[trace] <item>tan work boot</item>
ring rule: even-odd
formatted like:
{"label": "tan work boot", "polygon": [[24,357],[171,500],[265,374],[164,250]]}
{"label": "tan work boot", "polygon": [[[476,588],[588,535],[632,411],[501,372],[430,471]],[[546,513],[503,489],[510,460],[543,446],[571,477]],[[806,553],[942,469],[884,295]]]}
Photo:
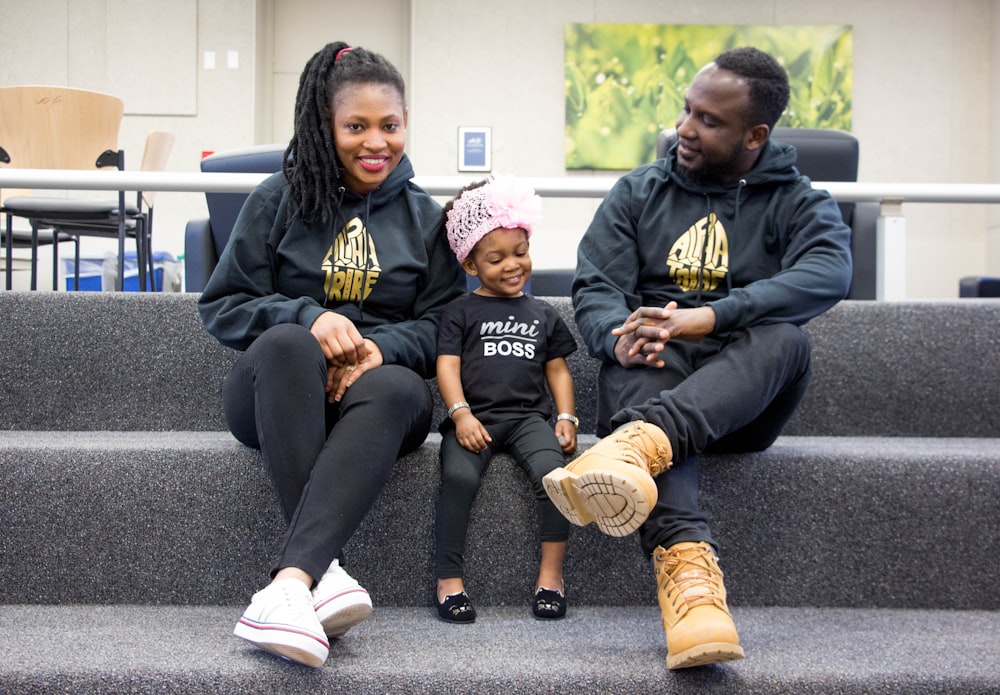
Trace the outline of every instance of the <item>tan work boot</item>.
{"label": "tan work boot", "polygon": [[665,433],[654,425],[639,420],[623,426],[604,438],[567,466],[553,470],[543,478],[543,485],[549,497],[562,514],[572,523],[581,526],[594,522],[603,533],[613,536],[625,536],[636,530],[646,520],[657,500],[657,489],[652,477],[669,468],[672,462],[672,449]]}
{"label": "tan work boot", "polygon": [[740,646],[736,629],[727,605],[722,573],[713,549],[708,543],[677,543],[668,550],[658,547],[654,552],[654,572],[656,577],[658,598],[666,634],[667,650],[666,664],[669,669],[678,669],[744,658],[744,651]]}

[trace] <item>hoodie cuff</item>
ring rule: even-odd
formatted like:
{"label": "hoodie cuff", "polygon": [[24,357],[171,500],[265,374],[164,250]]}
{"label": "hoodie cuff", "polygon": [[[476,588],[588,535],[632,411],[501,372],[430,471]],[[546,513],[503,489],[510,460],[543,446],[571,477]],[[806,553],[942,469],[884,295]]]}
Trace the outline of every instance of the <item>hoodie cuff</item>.
{"label": "hoodie cuff", "polygon": [[710,307],[715,313],[716,320],[715,323],[714,333],[725,333],[737,328],[740,322],[741,307],[738,299],[731,296],[716,301],[707,303],[706,306]]}
{"label": "hoodie cuff", "polygon": [[320,315],[328,311],[321,306],[307,305],[300,310],[298,318],[298,323],[308,329],[310,329],[312,325]]}

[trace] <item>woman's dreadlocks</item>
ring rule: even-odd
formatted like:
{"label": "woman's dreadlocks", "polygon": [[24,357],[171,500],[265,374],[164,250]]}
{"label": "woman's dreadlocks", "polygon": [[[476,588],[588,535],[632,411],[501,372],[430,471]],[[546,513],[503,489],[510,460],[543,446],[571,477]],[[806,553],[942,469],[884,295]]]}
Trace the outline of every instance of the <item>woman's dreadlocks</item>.
{"label": "woman's dreadlocks", "polygon": [[333,42],[318,51],[307,63],[301,75],[295,104],[294,133],[284,154],[282,168],[303,221],[312,222],[318,217],[322,223],[332,219],[343,187],[341,165],[337,158],[332,127],[332,112],[334,100],[341,89],[350,84],[370,84],[389,85],[397,89],[405,106],[405,83],[399,71],[384,56],[362,48],[352,48],[344,42]]}

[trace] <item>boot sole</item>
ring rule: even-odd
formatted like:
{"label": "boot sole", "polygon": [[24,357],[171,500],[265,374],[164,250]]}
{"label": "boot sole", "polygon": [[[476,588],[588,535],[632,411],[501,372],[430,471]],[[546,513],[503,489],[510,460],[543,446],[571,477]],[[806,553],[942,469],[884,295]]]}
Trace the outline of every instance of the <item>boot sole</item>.
{"label": "boot sole", "polygon": [[[623,537],[637,530],[648,517],[657,499],[655,484],[650,476],[642,470],[627,464],[621,464],[625,470],[617,471],[612,469],[588,471],[578,476],[564,468],[555,469],[543,478],[543,485],[550,499],[560,512],[572,523],[579,526],[595,523],[601,532],[609,536]],[[642,476],[648,477],[648,482],[642,481]]]}
{"label": "boot sole", "polygon": [[667,668],[673,670],[694,667],[735,660],[744,659],[744,650],[738,645],[725,642],[717,642],[698,645],[675,655],[668,655],[666,661]]}

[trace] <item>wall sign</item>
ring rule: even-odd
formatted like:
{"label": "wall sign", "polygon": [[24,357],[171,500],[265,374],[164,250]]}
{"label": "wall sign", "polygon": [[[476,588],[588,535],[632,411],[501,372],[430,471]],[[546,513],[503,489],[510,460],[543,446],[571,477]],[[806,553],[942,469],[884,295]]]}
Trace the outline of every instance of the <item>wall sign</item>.
{"label": "wall sign", "polygon": [[488,172],[492,169],[491,156],[491,127],[460,127],[458,134],[458,171]]}

